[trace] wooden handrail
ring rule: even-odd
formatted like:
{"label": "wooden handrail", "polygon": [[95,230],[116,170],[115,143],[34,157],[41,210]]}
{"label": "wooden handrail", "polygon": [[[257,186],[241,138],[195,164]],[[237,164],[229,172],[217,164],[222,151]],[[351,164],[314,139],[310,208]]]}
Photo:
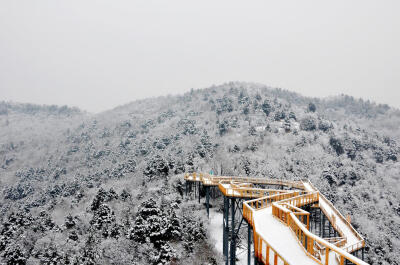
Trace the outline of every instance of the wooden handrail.
{"label": "wooden handrail", "polygon": [[[273,215],[289,227],[294,234],[307,255],[319,264],[324,265],[328,265],[330,252],[334,252],[341,265],[347,260],[359,265],[364,265],[368,264],[348,253],[361,248],[365,246],[365,242],[361,235],[355,230],[347,219],[313,186],[309,180],[303,181],[292,181],[244,177],[215,176],[201,173],[184,174],[184,179],[188,181],[202,182],[206,186],[218,186],[220,190],[225,196],[247,198],[257,198],[243,202],[243,216],[253,228],[255,249],[256,256],[268,265],[270,254],[274,256],[274,263],[277,264],[277,259],[281,260],[286,265],[288,263],[279,252],[270,245],[256,230],[254,226],[254,212],[271,206]],[[334,227],[342,237],[328,239],[324,239],[312,234],[309,230],[309,212],[298,207],[318,203],[320,207]],[[320,200],[322,200],[350,229],[360,241],[346,247],[341,248],[346,242],[346,236],[335,221],[335,216],[330,216],[326,210],[321,207]],[[283,190],[254,188],[252,184],[279,185],[286,186],[300,190]],[[307,191],[305,181],[315,191]],[[263,253],[263,245],[265,245],[265,253]]]}
{"label": "wooden handrail", "polygon": [[[266,264],[271,264],[269,261],[273,254],[274,264],[278,264],[278,259],[282,260],[284,264],[284,265],[288,265],[289,264],[278,251],[271,246],[258,232],[254,231],[253,235],[254,239],[255,256],[260,260]],[[263,255],[263,244],[265,244],[265,255]]]}
{"label": "wooden handrail", "polygon": [[320,262],[320,264],[327,265],[329,264],[329,260],[330,259],[326,258],[324,262],[316,257],[314,250],[314,246],[316,242],[324,247],[325,247],[325,256],[328,256],[330,251],[334,251],[339,257],[341,264],[346,260],[348,260],[355,264],[363,265],[367,263],[355,257],[342,249],[339,248],[326,240],[319,237],[311,233],[307,228],[297,217],[291,210],[282,206],[281,204],[294,203],[303,205],[308,202],[313,203],[313,199],[315,198],[315,194],[319,195],[318,191],[313,193],[311,193],[287,199],[282,201],[272,203],[272,214],[287,225],[293,231],[296,236],[298,240],[305,250],[307,255]]}
{"label": "wooden handrail", "polygon": [[[348,252],[350,253],[361,248],[365,246],[365,241],[363,237],[357,232],[351,224],[336,208],[323,194],[320,194],[320,199],[322,199],[335,213],[342,221],[343,222],[349,227],[353,234],[355,234],[359,241],[349,246],[342,248],[344,249]],[[337,226],[335,220],[332,220],[331,216],[329,215],[323,207],[320,207],[327,217],[328,217],[329,221],[333,224],[335,229],[343,236],[345,236],[344,232]],[[317,190],[309,180],[303,182],[307,182],[314,190]]]}
{"label": "wooden handrail", "polygon": [[198,176],[199,174],[195,172],[191,174],[186,173],[184,177],[187,181],[202,181],[204,185],[208,185],[217,186],[221,180],[225,180],[251,183],[256,184],[275,185],[279,185],[297,188],[300,189],[304,189],[304,184],[300,181],[292,181],[275,179],[259,178],[252,177],[230,176],[218,176],[210,175],[206,173],[202,173],[202,179]]}
{"label": "wooden handrail", "polygon": [[[312,251],[314,241],[319,243],[321,245],[325,246],[326,252],[325,256],[329,255],[329,251],[333,251],[340,256],[341,265],[346,260],[348,260],[355,264],[362,265],[367,265],[367,263],[343,250],[339,248],[325,240],[309,232],[293,213],[290,213],[290,227],[295,234],[297,229],[300,229],[307,238],[307,244],[308,244],[306,249],[309,254],[313,255],[313,249]],[[326,259],[325,263],[320,264],[329,265],[329,261]],[[299,237],[297,232],[298,239]]]}

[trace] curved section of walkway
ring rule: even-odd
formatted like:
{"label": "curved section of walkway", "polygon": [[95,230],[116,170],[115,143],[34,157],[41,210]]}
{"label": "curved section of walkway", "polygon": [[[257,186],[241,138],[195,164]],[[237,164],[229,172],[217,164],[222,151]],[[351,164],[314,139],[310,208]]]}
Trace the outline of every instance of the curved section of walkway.
{"label": "curved section of walkway", "polygon": [[[364,239],[361,236],[352,226],[332,204],[330,201],[328,201],[321,193],[319,200],[319,206],[324,213],[326,215],[333,226],[341,235],[346,238],[346,242],[343,248],[346,251],[350,253],[361,248],[365,245]],[[312,192],[318,190],[308,181],[304,181],[304,186],[305,190]]]}
{"label": "curved section of walkway", "polygon": [[[266,240],[271,247],[279,253],[289,264],[306,265],[314,264],[319,264],[307,255],[292,232],[289,227],[284,224],[272,215],[272,207],[268,207],[258,211],[254,211],[253,215],[254,221],[254,228],[260,236]],[[274,252],[270,250],[269,261],[270,264],[274,264]],[[266,246],[262,246],[263,259],[266,259]],[[278,264],[284,264],[284,262],[278,259]]]}
{"label": "curved section of walkway", "polygon": [[[185,174],[185,181],[200,182],[205,186],[218,186],[225,197],[252,198],[257,198],[243,203],[243,216],[253,228],[255,255],[263,264],[292,264],[301,265],[305,264],[342,265],[347,261],[360,265],[368,265],[365,262],[350,254],[355,251],[364,247],[365,243],[363,238],[328,200],[308,181],[293,181],[259,178],[214,176],[206,174]],[[320,207],[334,228],[342,236],[341,244],[335,243],[330,239],[321,238],[309,231],[310,213],[300,207],[313,205]],[[273,185],[280,186],[280,189],[266,189],[260,188],[253,184]]]}

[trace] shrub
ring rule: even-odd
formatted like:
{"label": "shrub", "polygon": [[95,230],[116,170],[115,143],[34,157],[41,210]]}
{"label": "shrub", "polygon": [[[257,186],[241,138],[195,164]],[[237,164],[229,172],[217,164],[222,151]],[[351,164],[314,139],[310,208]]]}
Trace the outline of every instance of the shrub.
{"label": "shrub", "polygon": [[344,151],[342,143],[338,138],[332,136],[331,138],[330,136],[330,140],[329,142],[333,149],[336,151],[337,155],[340,155],[344,153]]}
{"label": "shrub", "polygon": [[275,112],[274,119],[275,121],[279,121],[285,119],[286,115],[284,111],[280,110],[279,110]]}
{"label": "shrub", "polygon": [[326,132],[330,130],[333,126],[332,125],[329,121],[325,120],[320,120],[318,126],[319,130]]}
{"label": "shrub", "polygon": [[315,118],[311,116],[305,116],[300,122],[300,128],[303,130],[307,131],[311,131],[316,130],[317,126],[317,123]]}
{"label": "shrub", "polygon": [[147,165],[144,171],[144,175],[145,175],[151,178],[155,176],[164,176],[168,175],[169,171],[169,169],[168,162],[163,158],[159,155],[157,155],[153,157],[147,162]]}
{"label": "shrub", "polygon": [[270,115],[268,114],[270,114],[272,110],[272,106],[269,100],[267,99],[265,99],[262,105],[262,109],[264,113],[268,116]]}
{"label": "shrub", "polygon": [[308,106],[308,111],[311,112],[315,112],[316,110],[316,105],[314,103],[310,102]]}

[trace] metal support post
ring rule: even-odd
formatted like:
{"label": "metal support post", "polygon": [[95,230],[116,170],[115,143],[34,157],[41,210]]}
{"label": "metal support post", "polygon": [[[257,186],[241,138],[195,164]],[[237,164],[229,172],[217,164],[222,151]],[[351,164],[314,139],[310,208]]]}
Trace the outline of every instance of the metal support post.
{"label": "metal support post", "polygon": [[314,220],[313,218],[314,224],[314,232],[316,235],[317,227],[317,213],[316,209],[317,211],[316,207],[313,212],[314,212]]}
{"label": "metal support post", "polygon": [[247,249],[248,253],[247,253],[248,255],[248,265],[252,264],[251,263],[251,227],[249,223],[248,226],[248,251]]}
{"label": "metal support post", "polygon": [[210,195],[209,192],[210,186],[205,186],[206,192],[206,199],[207,215],[209,219],[209,199]]}
{"label": "metal support post", "polygon": [[325,215],[321,213],[322,215],[322,238],[325,238]]}
{"label": "metal support post", "polygon": [[327,237],[331,237],[331,225],[329,219],[328,222],[328,230],[329,236]]}
{"label": "metal support post", "polygon": [[229,233],[229,198],[228,198],[224,196],[224,205],[223,224],[223,253],[226,263],[226,265],[228,265],[229,260],[228,259],[228,255],[229,247],[228,243]]}
{"label": "metal support post", "polygon": [[322,213],[320,208],[319,211],[319,235],[321,238],[322,234],[322,227],[321,229],[322,225]]}
{"label": "metal support post", "polygon": [[230,258],[231,262],[230,265],[235,265],[236,257],[236,245],[235,226],[235,199],[233,196],[231,199],[231,239],[230,254]]}

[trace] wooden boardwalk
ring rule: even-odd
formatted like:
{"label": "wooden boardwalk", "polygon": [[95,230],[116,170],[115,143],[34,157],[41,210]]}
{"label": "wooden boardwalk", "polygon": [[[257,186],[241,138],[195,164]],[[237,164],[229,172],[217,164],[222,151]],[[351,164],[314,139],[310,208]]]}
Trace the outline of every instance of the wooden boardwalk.
{"label": "wooden boardwalk", "polygon": [[[293,181],[273,179],[224,176],[217,176],[200,173],[184,174],[184,179],[188,182],[195,182],[207,187],[213,186],[218,188],[226,198],[243,198],[243,217],[253,229],[254,251],[257,262],[264,264],[319,264],[323,265],[368,264],[351,254],[364,248],[365,242],[362,236],[354,229],[350,223],[308,180],[302,181]],[[314,209],[319,207],[322,218],[327,219],[334,232],[335,237],[321,237],[311,232],[310,225],[310,212],[304,209]],[[273,188],[260,188],[260,186],[273,186]]]}

